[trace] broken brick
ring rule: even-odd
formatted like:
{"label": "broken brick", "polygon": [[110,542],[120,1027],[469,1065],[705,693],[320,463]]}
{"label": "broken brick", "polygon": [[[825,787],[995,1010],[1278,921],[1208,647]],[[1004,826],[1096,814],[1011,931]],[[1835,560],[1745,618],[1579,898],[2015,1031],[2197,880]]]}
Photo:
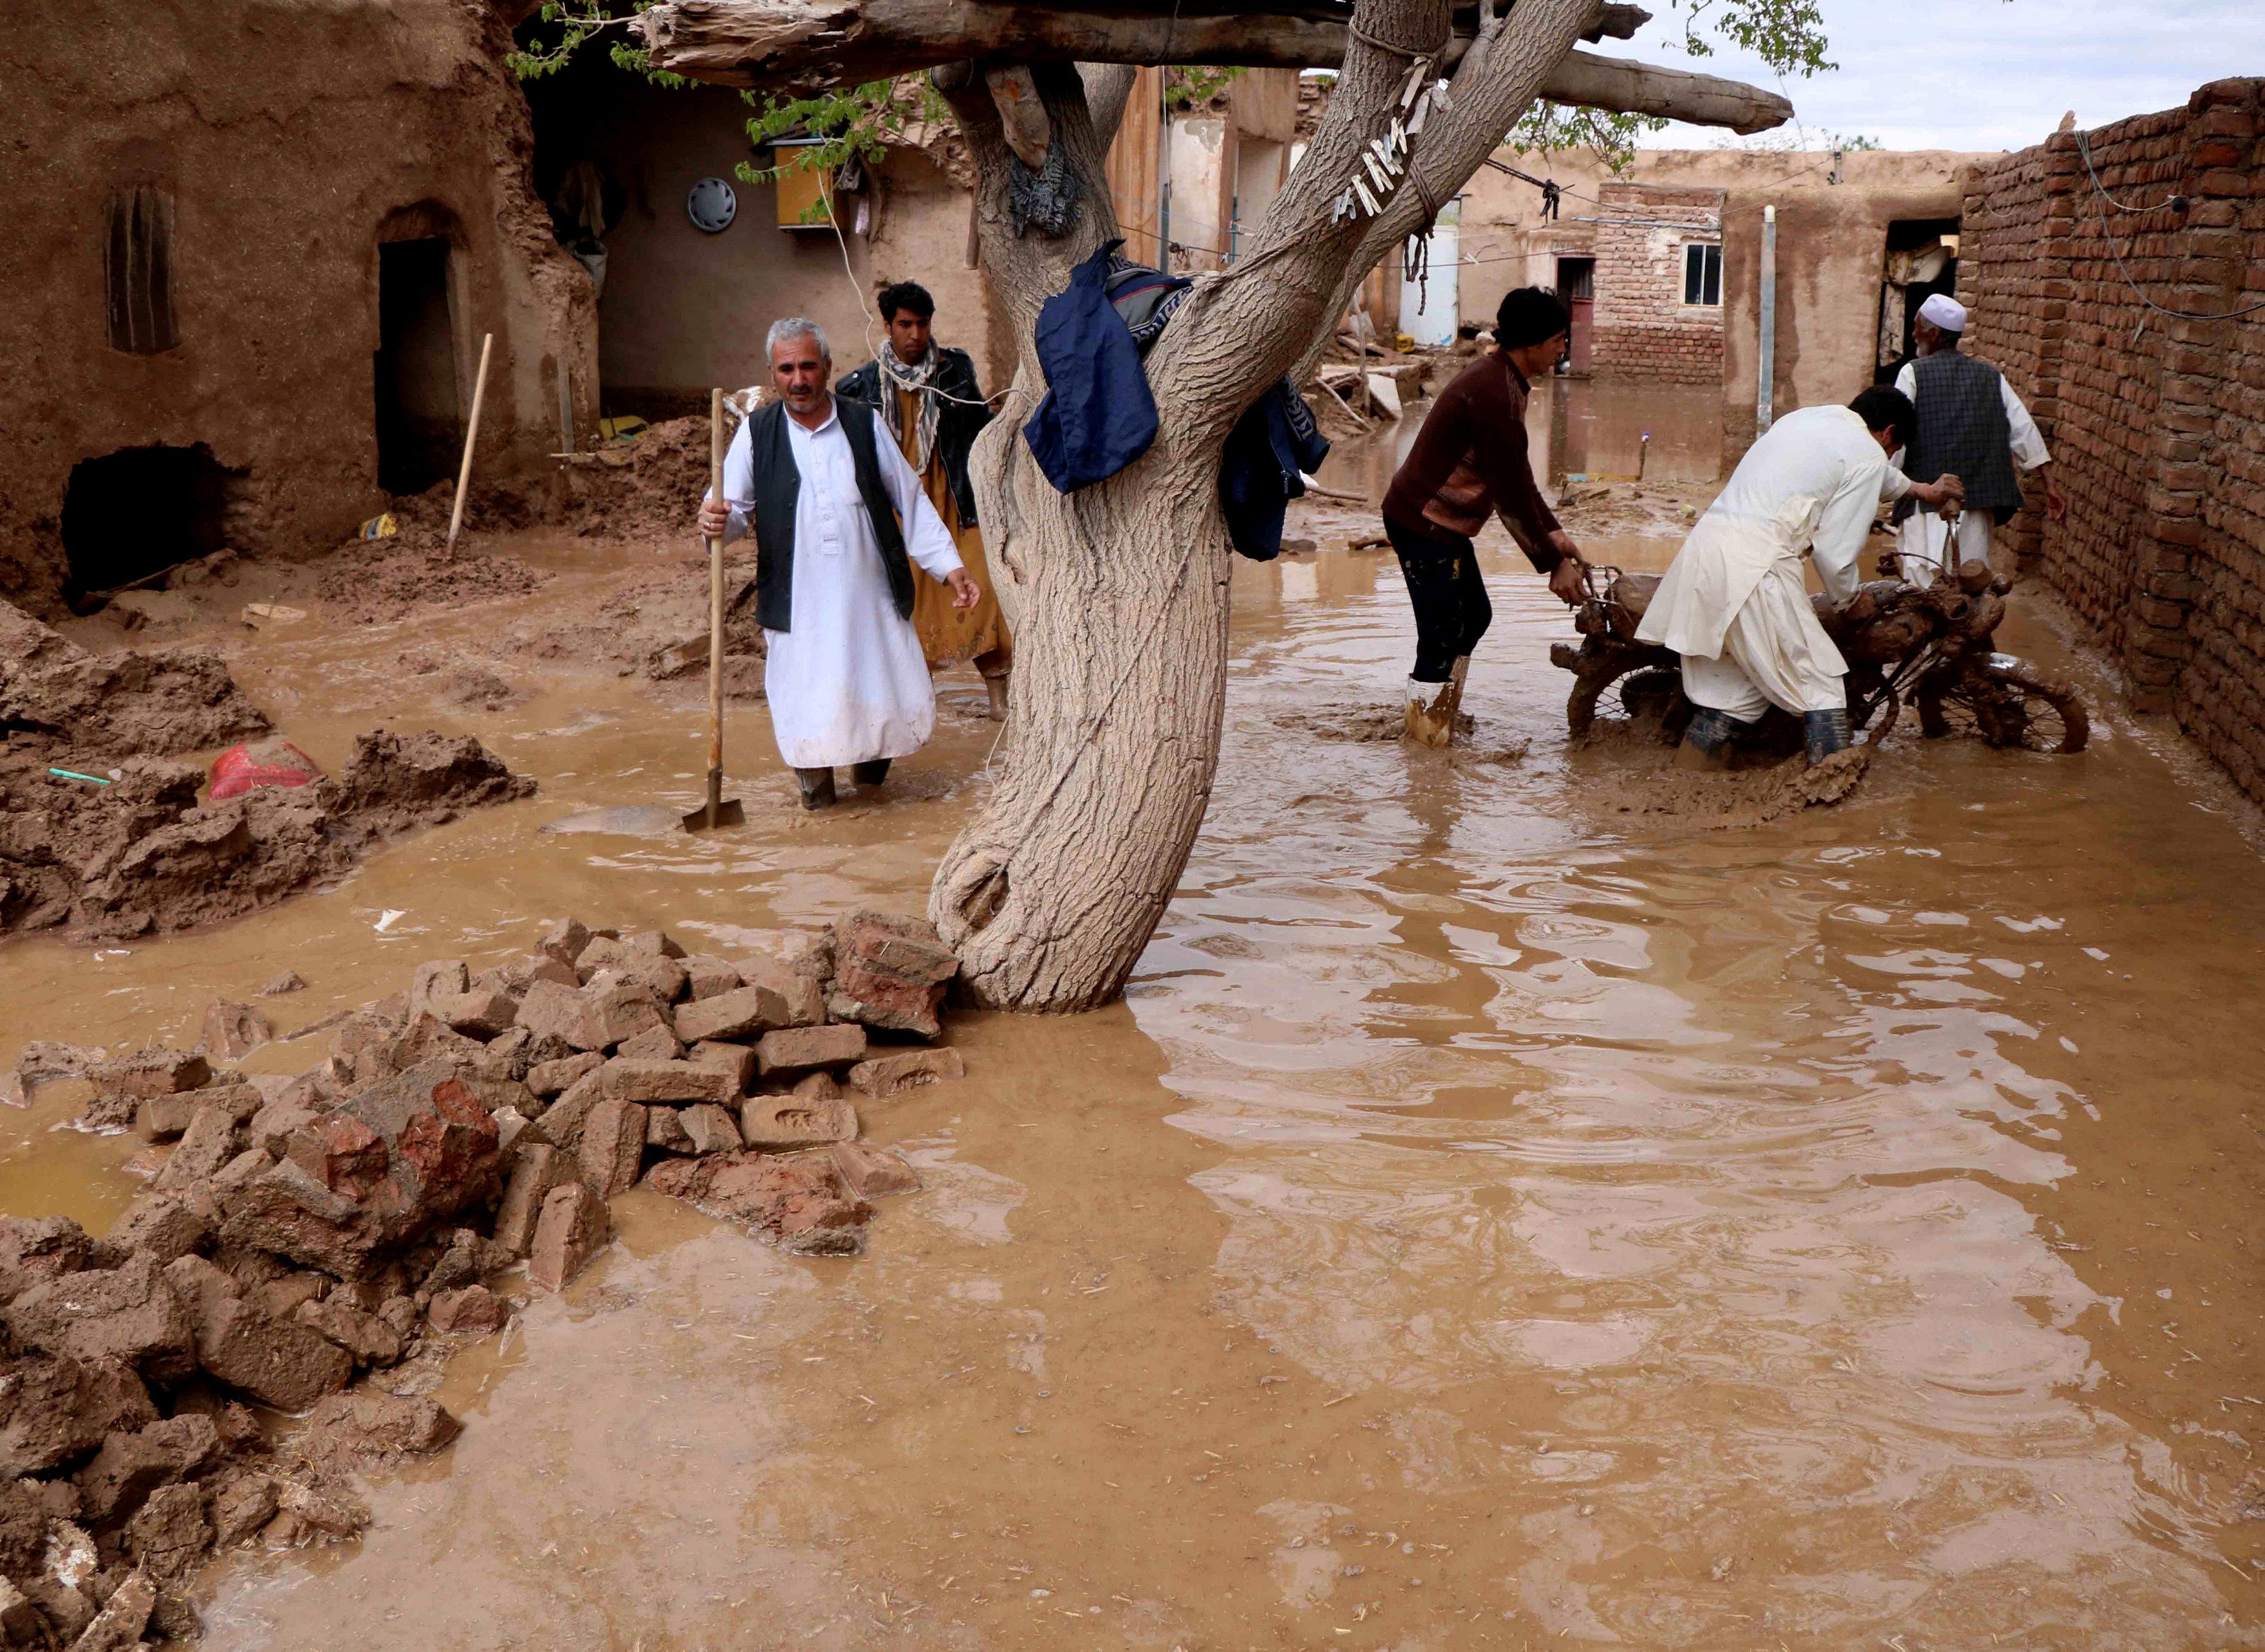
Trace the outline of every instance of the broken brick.
{"label": "broken brick", "polygon": [[852,1088],[872,1098],[892,1095],[919,1086],[965,1077],[965,1066],[957,1050],[947,1047],[904,1052],[861,1062],[851,1069],[848,1078]]}
{"label": "broken brick", "polygon": [[765,1077],[803,1073],[812,1069],[848,1066],[865,1059],[868,1043],[864,1029],[852,1022],[781,1030],[765,1033],[755,1047],[759,1071]]}

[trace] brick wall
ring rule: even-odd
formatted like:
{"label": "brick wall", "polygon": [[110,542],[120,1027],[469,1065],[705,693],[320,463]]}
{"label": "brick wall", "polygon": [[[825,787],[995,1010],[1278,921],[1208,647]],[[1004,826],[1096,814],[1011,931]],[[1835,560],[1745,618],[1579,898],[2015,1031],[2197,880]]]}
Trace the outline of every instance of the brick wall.
{"label": "brick wall", "polygon": [[[2026,567],[2040,571],[2094,627],[2123,666],[2134,709],[2170,711],[2254,798],[2265,803],[2265,309],[2239,318],[2203,320],[2265,301],[2265,80],[2240,78],[2206,84],[2181,108],[2134,118],[2082,135],[2065,134],[1970,172],[1963,226],[1960,293],[1971,309],[1968,348],[1999,366],[2037,416],[2072,507],[2065,522],[2046,523],[2037,498],[2004,535]],[[2083,156],[2087,148],[2102,192],[2095,191]]]}
{"label": "brick wall", "polygon": [[1723,307],[1684,304],[1684,245],[1690,242],[1720,244],[1724,190],[1607,182],[1600,187],[1595,231],[1595,299],[1591,370],[1596,378],[1719,386],[1722,381]]}

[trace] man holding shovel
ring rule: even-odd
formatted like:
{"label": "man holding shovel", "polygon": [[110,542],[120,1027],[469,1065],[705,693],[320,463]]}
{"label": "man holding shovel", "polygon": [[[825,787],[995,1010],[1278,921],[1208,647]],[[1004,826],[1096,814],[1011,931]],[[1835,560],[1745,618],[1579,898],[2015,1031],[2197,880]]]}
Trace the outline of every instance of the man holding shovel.
{"label": "man holding shovel", "polygon": [[914,564],[950,587],[954,608],[972,608],[981,597],[945,527],[893,440],[877,440],[878,418],[872,408],[830,394],[831,353],[817,323],[798,317],[774,323],[766,339],[776,397],[743,421],[725,457],[721,499],[710,495],[699,507],[702,533],[730,542],[754,529],[757,541],[756,610],[767,640],[766,693],[781,755],[796,772],[805,807],[819,810],[836,801],[834,768],[848,765],[859,787],[880,786],[893,759],[918,751],[934,730],[934,694],[921,642],[914,626]]}

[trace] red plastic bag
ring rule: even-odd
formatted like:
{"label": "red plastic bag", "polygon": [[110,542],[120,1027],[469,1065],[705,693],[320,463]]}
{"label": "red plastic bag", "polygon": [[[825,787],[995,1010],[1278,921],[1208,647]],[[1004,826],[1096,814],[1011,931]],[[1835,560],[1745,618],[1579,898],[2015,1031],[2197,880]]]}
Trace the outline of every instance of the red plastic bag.
{"label": "red plastic bag", "polygon": [[215,759],[210,768],[209,801],[216,802],[234,797],[260,787],[302,788],[322,777],[322,772],[313,760],[288,740],[273,739],[229,748]]}

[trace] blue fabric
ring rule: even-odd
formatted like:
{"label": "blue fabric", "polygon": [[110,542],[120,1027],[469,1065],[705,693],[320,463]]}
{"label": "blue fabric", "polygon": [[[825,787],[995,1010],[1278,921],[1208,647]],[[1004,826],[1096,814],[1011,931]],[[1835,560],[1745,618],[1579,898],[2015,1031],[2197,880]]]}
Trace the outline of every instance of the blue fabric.
{"label": "blue fabric", "polygon": [[1035,346],[1049,389],[1023,433],[1031,454],[1052,484],[1064,494],[1109,478],[1144,455],[1158,431],[1156,409],[1132,333],[1111,302],[1104,285],[1118,241],[1111,241],[1075,268],[1068,288],[1045,301],[1036,325]]}
{"label": "blue fabric", "polygon": [[1317,470],[1331,448],[1287,375],[1273,385],[1236,421],[1224,448],[1219,494],[1234,550],[1249,558],[1264,562],[1278,555],[1287,501],[1304,495],[1303,475]]}

